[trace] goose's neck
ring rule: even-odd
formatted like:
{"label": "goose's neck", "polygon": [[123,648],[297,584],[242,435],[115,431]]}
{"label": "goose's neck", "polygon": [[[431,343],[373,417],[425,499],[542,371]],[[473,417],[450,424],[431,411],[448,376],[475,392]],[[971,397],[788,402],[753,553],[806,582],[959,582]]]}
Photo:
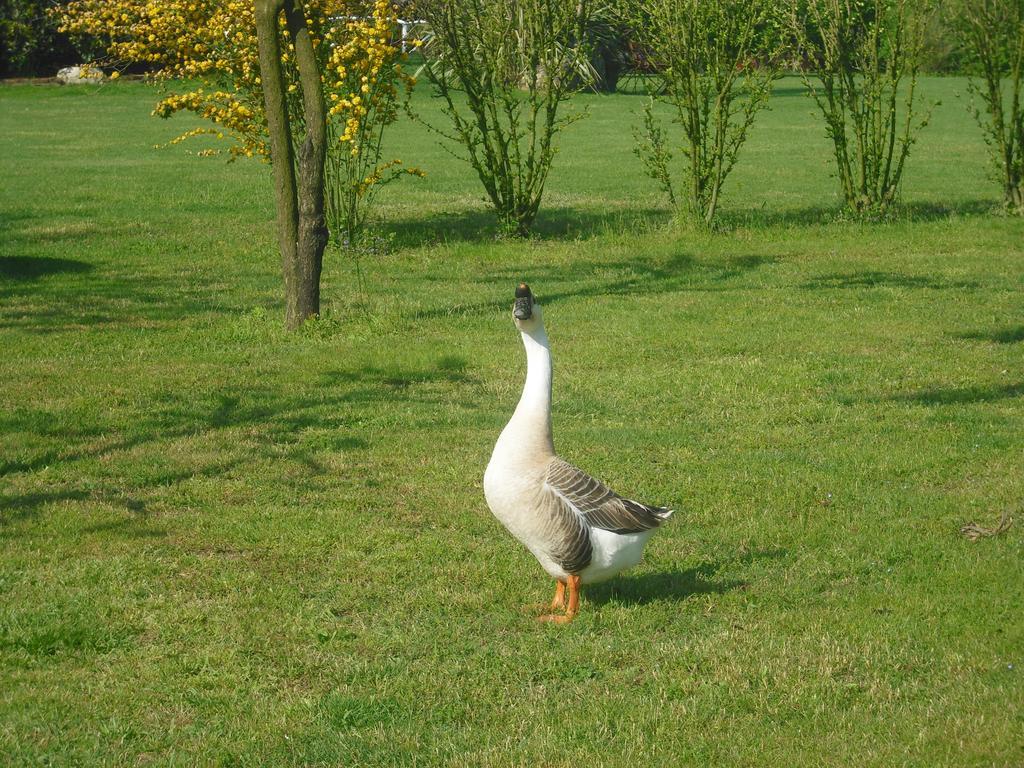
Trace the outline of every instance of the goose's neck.
{"label": "goose's neck", "polygon": [[521,332],[527,358],[527,374],[521,398],[510,422],[528,428],[528,432],[538,442],[532,448],[541,451],[546,450],[553,453],[553,446],[551,421],[552,362],[548,339],[545,331],[542,326],[531,334]]}

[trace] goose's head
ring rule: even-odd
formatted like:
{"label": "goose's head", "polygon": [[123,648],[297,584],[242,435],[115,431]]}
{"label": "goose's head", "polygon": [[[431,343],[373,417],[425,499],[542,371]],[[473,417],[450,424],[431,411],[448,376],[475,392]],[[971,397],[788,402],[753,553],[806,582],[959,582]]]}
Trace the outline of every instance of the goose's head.
{"label": "goose's head", "polygon": [[541,308],[536,302],[531,290],[526,283],[522,282],[517,287],[515,293],[515,300],[513,306],[513,319],[518,329],[524,333],[531,334],[537,330],[543,328],[543,321]]}

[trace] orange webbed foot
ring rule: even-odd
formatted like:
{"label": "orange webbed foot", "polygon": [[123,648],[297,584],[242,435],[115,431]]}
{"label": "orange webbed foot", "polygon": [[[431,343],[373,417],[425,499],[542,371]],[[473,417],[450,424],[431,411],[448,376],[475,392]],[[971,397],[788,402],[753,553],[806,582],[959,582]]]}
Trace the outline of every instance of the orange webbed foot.
{"label": "orange webbed foot", "polygon": [[545,614],[538,617],[538,621],[561,624],[566,624],[572,621],[574,617],[567,614]]}
{"label": "orange webbed foot", "polygon": [[550,603],[533,604],[526,606],[524,610],[531,613],[553,613],[557,611],[565,609],[566,600],[565,595],[565,582],[557,581],[555,593]]}
{"label": "orange webbed foot", "polygon": [[[572,621],[578,613],[579,603],[579,591],[580,577],[576,575],[569,575],[565,583],[559,581],[556,588],[556,593],[550,607],[552,613],[544,614],[537,618],[541,621],[562,624],[566,624]],[[554,611],[565,608],[565,613],[554,613]],[[568,602],[566,605],[566,591],[568,591]]]}

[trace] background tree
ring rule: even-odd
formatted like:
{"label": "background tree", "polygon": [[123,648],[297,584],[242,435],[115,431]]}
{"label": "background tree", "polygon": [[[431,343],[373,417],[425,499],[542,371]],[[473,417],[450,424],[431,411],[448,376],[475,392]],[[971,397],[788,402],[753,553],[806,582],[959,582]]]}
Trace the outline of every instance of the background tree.
{"label": "background tree", "polygon": [[[227,140],[232,156],[274,158],[278,201],[297,196],[281,210],[279,234],[285,275],[287,325],[292,328],[319,311],[319,278],[325,231],[319,219],[325,218],[338,243],[352,243],[362,231],[373,189],[403,173],[401,160],[382,161],[381,146],[384,129],[397,118],[397,105],[412,83],[401,67],[402,53],[392,41],[396,13],[389,0],[287,0],[270,2],[246,0],[75,0],[60,10],[64,30],[103,39],[106,49],[105,67],[121,68],[135,62],[151,68],[151,77],[167,89],[153,113],[165,118],[187,110],[214,124],[183,132],[173,143],[204,134]],[[257,32],[257,8],[277,25],[274,36],[266,25],[261,39]],[[319,158],[320,130],[325,133],[326,168]],[[278,66],[272,66],[269,51],[276,50]],[[313,212],[324,200],[324,215]],[[272,96],[267,92],[280,86],[281,94]],[[200,154],[214,154],[216,150],[206,147]]]}
{"label": "background tree", "polygon": [[656,180],[674,205],[678,198],[670,167],[672,156],[667,135],[654,116],[653,105],[656,98],[669,104],[675,113],[674,122],[683,129],[682,151],[686,159],[686,189],[680,192],[688,213],[697,221],[711,226],[718,209],[722,188],[737,159],[758,111],[766,106],[777,72],[777,25],[771,0],[629,0],[626,13],[636,39],[650,54],[657,78],[662,82],[661,95],[652,98],[645,111],[642,128],[637,131],[637,152],[650,176]]}
{"label": "background tree", "polygon": [[59,31],[59,23],[48,11],[56,4],[51,0],[0,0],[0,77],[33,76],[52,76],[63,66],[80,63],[88,54],[91,40],[85,39],[74,41]]}
{"label": "background tree", "polygon": [[607,93],[616,92],[619,79],[630,63],[630,30],[623,21],[620,7],[621,0],[608,0],[594,8],[586,25],[585,33],[587,37],[593,80],[591,84],[596,91]]}
{"label": "background tree", "polygon": [[848,208],[857,214],[886,212],[895,202],[909,153],[918,131],[927,124],[928,117],[914,121],[919,106],[916,87],[928,26],[934,8],[928,0],[806,0],[794,4],[791,25],[800,49],[809,60],[815,75],[803,74],[804,82],[825,120],[827,134],[832,141],[841,189]]}
{"label": "background tree", "polygon": [[983,103],[984,110],[972,105],[972,111],[985,133],[986,142],[990,148],[1007,209],[1024,216],[1024,0],[964,0],[953,7],[951,17],[952,25],[967,55],[969,67],[981,80],[969,83],[970,92]]}
{"label": "background tree", "polygon": [[556,133],[581,115],[558,116],[561,104],[590,76],[584,33],[589,11],[587,0],[422,0],[417,7],[419,15],[429,23],[431,33],[422,49],[425,60],[424,71],[444,101],[444,112],[451,119],[454,133],[440,132],[466,149],[468,161],[476,171],[497,214],[502,232],[521,236],[527,234],[537,214],[554,154]]}
{"label": "background tree", "polygon": [[[965,72],[963,49],[953,29],[948,14],[936,12],[928,15],[923,36],[921,60],[921,72],[933,74],[957,74]],[[938,11],[950,7],[950,0],[934,0]]]}

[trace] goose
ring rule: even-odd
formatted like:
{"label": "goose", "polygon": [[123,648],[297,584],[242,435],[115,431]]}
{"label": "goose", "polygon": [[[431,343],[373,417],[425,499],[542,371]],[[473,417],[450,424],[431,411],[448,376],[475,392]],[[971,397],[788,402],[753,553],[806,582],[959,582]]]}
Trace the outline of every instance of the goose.
{"label": "goose", "polygon": [[605,580],[640,563],[644,546],[657,528],[674,514],[670,508],[651,506],[621,497],[599,481],[555,455],[551,423],[552,360],[541,309],[527,283],[520,283],[515,292],[512,317],[521,335],[527,358],[527,374],[521,397],[509,422],[500,433],[485,472],[483,488],[487,504],[496,518],[534,555],[542,567],[557,582],[550,610],[539,619],[562,624],[571,622],[579,611],[579,585]]}

